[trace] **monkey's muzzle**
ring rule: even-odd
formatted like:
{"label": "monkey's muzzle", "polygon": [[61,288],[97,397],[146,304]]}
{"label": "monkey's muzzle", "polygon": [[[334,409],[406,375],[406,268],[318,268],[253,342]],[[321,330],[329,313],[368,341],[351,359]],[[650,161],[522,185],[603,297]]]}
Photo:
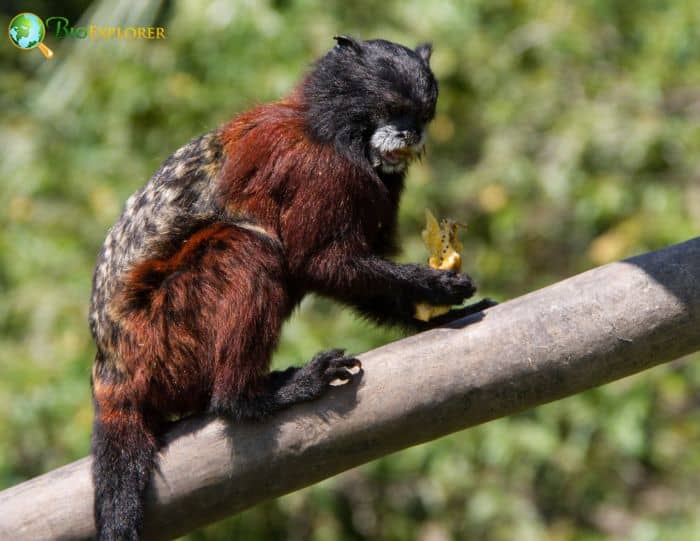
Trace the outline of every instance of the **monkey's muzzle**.
{"label": "monkey's muzzle", "polygon": [[406,163],[411,162],[417,158],[421,157],[424,151],[424,145],[420,144],[421,145],[412,145],[392,150],[382,154],[384,161],[391,164]]}

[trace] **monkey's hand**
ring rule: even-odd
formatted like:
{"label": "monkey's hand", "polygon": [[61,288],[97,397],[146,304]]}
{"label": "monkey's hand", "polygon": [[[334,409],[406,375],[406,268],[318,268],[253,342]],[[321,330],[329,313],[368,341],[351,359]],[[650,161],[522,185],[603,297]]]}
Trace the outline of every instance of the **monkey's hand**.
{"label": "monkey's hand", "polygon": [[417,295],[421,302],[416,307],[425,307],[430,311],[431,317],[448,312],[452,305],[461,304],[464,300],[473,296],[476,290],[473,280],[467,275],[447,270],[439,270],[417,265],[421,270],[417,285],[421,286]]}

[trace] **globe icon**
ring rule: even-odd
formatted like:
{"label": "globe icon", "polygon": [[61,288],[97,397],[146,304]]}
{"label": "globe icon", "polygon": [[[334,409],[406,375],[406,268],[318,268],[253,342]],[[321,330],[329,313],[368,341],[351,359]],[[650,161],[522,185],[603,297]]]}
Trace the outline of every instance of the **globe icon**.
{"label": "globe icon", "polygon": [[12,18],[9,25],[8,30],[10,41],[17,47],[24,50],[29,50],[38,47],[47,59],[53,57],[53,52],[42,43],[46,33],[44,24],[41,18],[32,13],[21,13]]}

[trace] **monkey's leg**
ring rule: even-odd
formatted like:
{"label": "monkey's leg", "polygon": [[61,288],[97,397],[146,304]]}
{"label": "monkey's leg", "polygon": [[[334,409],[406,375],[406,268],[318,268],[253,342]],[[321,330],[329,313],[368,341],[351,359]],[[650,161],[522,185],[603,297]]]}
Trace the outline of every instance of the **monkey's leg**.
{"label": "monkey's leg", "polygon": [[289,316],[294,304],[288,293],[288,273],[281,248],[275,241],[260,234],[232,226],[230,234],[221,233],[200,256],[189,273],[181,271],[168,287],[182,298],[191,298],[199,307],[197,319],[200,330],[196,334],[206,339],[209,345],[199,354],[210,359],[211,367],[210,377],[211,389],[208,409],[213,413],[234,418],[260,418],[285,407],[321,396],[331,381],[338,379],[348,381],[353,378],[349,370],[360,367],[357,360],[343,355],[342,350],[332,350],[318,354],[307,366],[268,373],[270,360],[277,343],[283,322]]}
{"label": "monkey's leg", "polygon": [[333,381],[341,384],[349,382],[357,376],[361,369],[360,361],[355,358],[344,356],[344,350],[334,349],[318,353],[307,365],[300,367],[291,367],[281,371],[274,371],[268,374],[261,391],[252,395],[240,395],[223,413],[236,419],[251,419],[258,420],[284,408],[321,397]]}
{"label": "monkey's leg", "polygon": [[317,354],[307,366],[266,373],[283,321],[290,311],[284,286],[277,278],[278,273],[269,273],[269,263],[265,269],[248,266],[245,272],[251,272],[251,280],[241,279],[236,283],[255,285],[252,299],[246,303],[234,298],[226,304],[226,315],[218,318],[217,341],[219,353],[213,378],[213,388],[209,410],[213,413],[235,419],[260,419],[288,406],[318,398],[328,389],[330,382],[337,379],[348,381],[354,376],[350,371],[360,366],[356,359],[344,356],[342,350],[331,350]]}

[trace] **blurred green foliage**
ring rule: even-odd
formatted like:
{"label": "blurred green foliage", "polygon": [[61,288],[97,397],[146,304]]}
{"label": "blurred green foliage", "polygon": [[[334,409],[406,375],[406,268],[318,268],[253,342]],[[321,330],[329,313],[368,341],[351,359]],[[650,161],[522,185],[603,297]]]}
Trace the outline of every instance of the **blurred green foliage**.
{"label": "blurred green foliage", "polygon": [[[31,10],[43,17],[63,15],[103,25],[157,23],[167,26],[167,41],[99,42],[46,38],[57,55],[48,63],[37,51],[21,52],[6,44],[0,50],[0,159],[0,487],[7,487],[88,453],[91,418],[89,371],[93,349],[86,322],[92,268],[98,248],[126,198],[181,144],[254,103],[278,98],[292,87],[311,61],[333,45],[331,37],[339,32],[412,44],[434,42],[433,66],[442,87],[437,116],[431,127],[428,158],[411,170],[401,212],[404,261],[426,258],[419,236],[425,207],[468,223],[465,265],[488,295],[504,300],[599,264],[683,240],[700,231],[700,10],[695,2],[585,0],[574,2],[512,0],[357,2],[306,0],[212,2],[136,2],[126,11],[117,2],[65,3],[65,12],[47,2],[24,2],[0,15],[1,27],[19,10]],[[329,540],[681,540],[700,539],[700,366],[694,357],[583,394],[396,454],[187,536],[188,540],[258,539]],[[377,330],[326,300],[310,299],[286,327],[276,364],[302,363],[319,349],[341,345],[357,353],[397,337],[396,332]]]}

